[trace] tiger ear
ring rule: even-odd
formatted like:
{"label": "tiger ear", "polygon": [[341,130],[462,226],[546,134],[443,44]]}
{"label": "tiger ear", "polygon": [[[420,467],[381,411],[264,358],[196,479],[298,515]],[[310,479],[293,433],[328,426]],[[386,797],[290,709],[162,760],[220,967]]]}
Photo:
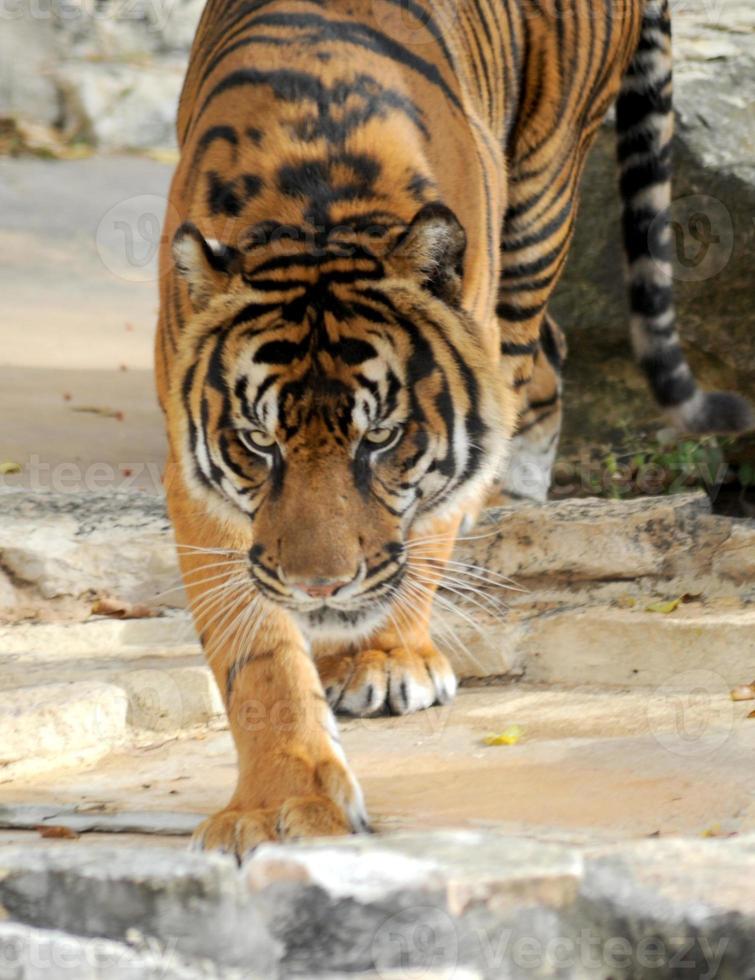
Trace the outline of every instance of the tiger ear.
{"label": "tiger ear", "polygon": [[466,233],[453,211],[441,203],[429,203],[421,208],[412,221],[393,246],[386,258],[389,265],[398,274],[421,280],[422,286],[450,305],[457,306],[461,299],[464,258],[466,247]]}
{"label": "tiger ear", "polygon": [[190,299],[195,311],[203,310],[214,295],[227,291],[230,278],[240,267],[240,252],[236,249],[213,240],[207,240],[193,223],[185,222],[177,230],[173,238],[172,250],[176,271],[187,282]]}

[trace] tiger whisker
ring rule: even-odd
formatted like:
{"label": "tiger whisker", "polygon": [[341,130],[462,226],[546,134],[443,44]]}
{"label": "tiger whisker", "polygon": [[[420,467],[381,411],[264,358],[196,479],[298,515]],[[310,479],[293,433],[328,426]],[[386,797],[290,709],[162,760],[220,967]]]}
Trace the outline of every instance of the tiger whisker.
{"label": "tiger whisker", "polygon": [[247,590],[241,589],[230,607],[232,615],[235,611],[237,613],[223,629],[222,633],[216,638],[212,638],[211,646],[216,648],[216,652],[222,651],[225,647],[228,640],[233,633],[241,617],[246,613],[249,603],[246,601],[251,593],[251,589]]}
{"label": "tiger whisker", "polygon": [[500,619],[505,619],[509,609],[503,603],[474,584],[446,575],[440,581],[436,587],[445,591],[452,591],[458,594],[460,598],[479,606],[482,602],[481,608],[493,613]]}
{"label": "tiger whisker", "polygon": [[[222,579],[227,580],[228,576],[224,572],[220,572],[201,579],[195,579],[188,583],[193,587],[202,587],[212,582]],[[182,582],[171,588],[158,593],[152,598],[155,600],[164,598],[167,596],[185,589],[185,583]]]}
{"label": "tiger whisker", "polygon": [[[223,616],[228,608],[225,604],[219,605],[225,601],[239,595],[247,586],[245,582],[240,581],[236,582],[230,581],[219,586],[204,595],[192,609],[192,613],[198,630],[204,633],[209,632],[210,628],[214,626],[218,619]],[[205,619],[208,613],[212,614],[209,619]]]}
{"label": "tiger whisker", "polygon": [[443,589],[452,592],[460,598],[490,615],[495,615],[501,622],[505,617],[505,609],[496,603],[494,599],[483,592],[472,587],[462,584],[458,586],[447,578],[438,583],[433,580],[414,575],[415,580],[421,582],[425,585]]}
{"label": "tiger whisker", "polygon": [[476,579],[498,589],[523,593],[531,591],[520,586],[512,580],[489,570],[481,566],[469,565],[461,562],[449,561],[424,556],[420,556],[417,563],[413,563],[414,556],[410,556],[408,564],[412,567],[420,567],[425,564],[433,565],[440,569],[447,568],[455,575],[465,575],[471,578]]}
{"label": "tiger whisker", "polygon": [[464,542],[482,540],[492,537],[500,533],[500,528],[497,528],[483,534],[471,535],[456,535],[452,534],[440,535],[434,535],[410,539],[409,541],[405,542],[405,548],[408,549],[416,545],[431,542]]}
{"label": "tiger whisker", "polygon": [[176,543],[175,547],[177,551],[189,552],[193,552],[201,554],[211,554],[239,556],[247,553],[242,549],[214,548],[209,548],[181,543]]}
{"label": "tiger whisker", "polygon": [[[478,669],[483,670],[484,666],[457,634],[450,623],[436,620],[432,623],[434,629],[441,630],[446,637],[450,636],[456,647],[462,651],[474,664]],[[419,583],[403,581],[400,589],[406,589],[406,602],[413,595],[415,600],[426,601],[427,595],[420,591]],[[446,601],[443,597],[434,596],[442,607],[447,609],[451,612],[465,618],[450,600]],[[482,630],[477,627],[477,631],[482,635]]]}
{"label": "tiger whisker", "polygon": [[414,578],[411,583],[428,597],[432,596],[434,601],[436,600],[443,606],[450,608],[475,629],[478,634],[484,635],[484,629],[469,615],[461,610],[447,597],[439,594],[422,582]]}

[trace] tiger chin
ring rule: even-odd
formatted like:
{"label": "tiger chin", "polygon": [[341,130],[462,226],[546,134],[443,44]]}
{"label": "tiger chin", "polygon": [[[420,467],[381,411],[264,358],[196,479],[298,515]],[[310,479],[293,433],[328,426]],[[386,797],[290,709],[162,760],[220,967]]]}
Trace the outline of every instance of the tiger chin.
{"label": "tiger chin", "polygon": [[173,386],[165,406],[171,447],[166,484],[184,579],[199,636],[224,698],[239,757],[239,781],[231,803],[196,832],[199,845],[244,855],[262,840],[361,831],[368,826],[361,795],[338,740],[333,710],[353,715],[402,714],[451,701],[457,689],[453,669],[429,636],[432,599],[463,514],[478,502],[500,467],[507,442],[506,396],[496,355],[461,302],[465,233],[451,209],[434,202],[423,207],[401,230],[361,245],[332,235],[313,262],[307,245],[295,240],[238,248],[207,241],[193,223],[183,222],[173,237],[174,268],[188,297],[188,311],[174,356]]}
{"label": "tiger chin", "polygon": [[430,640],[430,610],[462,520],[479,509],[490,485],[507,495],[544,499],[560,433],[564,338],[547,308],[568,256],[586,154],[608,106],[616,99],[632,345],[658,404],[677,425],[690,431],[739,431],[755,424],[751,407],[733,394],[701,392],[686,361],[676,327],[670,228],[671,38],[668,0],[625,0],[620,18],[613,0],[581,0],[562,6],[517,0],[488,5],[419,0],[397,12],[390,0],[314,3],[303,0],[208,0],[195,39],[177,116],[180,159],[172,183],[160,256],[160,310],[156,344],[156,380],[170,441],[165,483],[187,596],[207,659],[224,699],[238,757],[238,782],[228,805],[197,828],[195,843],[243,857],[262,841],[360,832],[369,827],[361,791],[339,742],[334,711],[360,715],[419,710],[452,699],[457,685],[449,662]]}

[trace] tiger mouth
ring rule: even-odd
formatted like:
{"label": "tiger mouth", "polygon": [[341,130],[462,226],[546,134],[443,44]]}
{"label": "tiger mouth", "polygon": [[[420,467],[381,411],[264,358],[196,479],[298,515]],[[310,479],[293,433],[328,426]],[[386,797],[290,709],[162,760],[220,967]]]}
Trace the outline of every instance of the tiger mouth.
{"label": "tiger mouth", "polygon": [[346,598],[339,598],[337,593],[332,597],[302,601],[295,598],[288,592],[279,591],[255,573],[254,567],[250,567],[250,573],[256,587],[267,600],[291,613],[302,623],[313,629],[323,628],[335,624],[342,626],[359,626],[366,620],[384,616],[403,579],[407,569],[406,563],[401,563],[391,576],[376,584]]}
{"label": "tiger mouth", "polygon": [[305,613],[299,612],[292,612],[293,617],[304,634],[311,640],[318,642],[336,641],[353,643],[368,637],[384,626],[390,615],[391,602],[388,595],[380,600],[376,600],[357,609],[341,609],[325,605]]}

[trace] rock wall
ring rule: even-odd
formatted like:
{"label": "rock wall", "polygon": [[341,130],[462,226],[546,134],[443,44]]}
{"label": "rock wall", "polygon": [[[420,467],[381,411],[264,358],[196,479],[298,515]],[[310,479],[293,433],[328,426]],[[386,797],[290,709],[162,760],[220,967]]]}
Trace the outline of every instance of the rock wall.
{"label": "rock wall", "polygon": [[[438,641],[461,678],[520,677],[546,683],[595,683],[654,686],[666,679],[672,657],[682,686],[690,673],[703,668],[719,672],[725,690],[749,678],[755,651],[755,522],[713,516],[704,494],[681,494],[633,501],[570,500],[487,511],[471,540],[458,544],[456,555],[466,570],[448,573],[434,620]],[[176,646],[182,655],[193,636],[191,628],[177,632],[169,611],[186,606],[163,500],[139,493],[31,494],[23,490],[0,493],[0,579],[7,595],[0,602],[0,644],[15,655],[25,655],[51,643],[45,627],[23,622],[32,619],[88,621],[62,630],[56,643],[60,649],[67,629],[74,647],[90,634],[93,644]],[[143,636],[115,637],[99,633],[96,598],[147,606],[169,618],[142,621]],[[6,663],[7,677],[30,670],[25,660]]]}
{"label": "rock wall", "polygon": [[401,835],[282,846],[263,845],[240,871],[228,856],[185,855],[154,847],[139,852],[59,844],[44,851],[6,847],[0,859],[0,899],[8,920],[0,924],[0,955],[14,977],[43,976],[29,966],[47,964],[56,977],[98,980],[126,977],[242,980],[299,978],[390,980],[589,980],[655,980],[661,976],[753,980],[755,909],[751,884],[755,866],[755,842],[752,835],[733,840],[648,840],[615,847],[580,849],[480,832]]}
{"label": "rock wall", "polygon": [[148,149],[175,146],[174,120],[187,54],[205,0],[111,0],[101,4],[90,0],[30,4],[18,3],[4,19],[0,40],[0,116],[10,116],[57,126],[68,140],[88,142],[107,149]]}

